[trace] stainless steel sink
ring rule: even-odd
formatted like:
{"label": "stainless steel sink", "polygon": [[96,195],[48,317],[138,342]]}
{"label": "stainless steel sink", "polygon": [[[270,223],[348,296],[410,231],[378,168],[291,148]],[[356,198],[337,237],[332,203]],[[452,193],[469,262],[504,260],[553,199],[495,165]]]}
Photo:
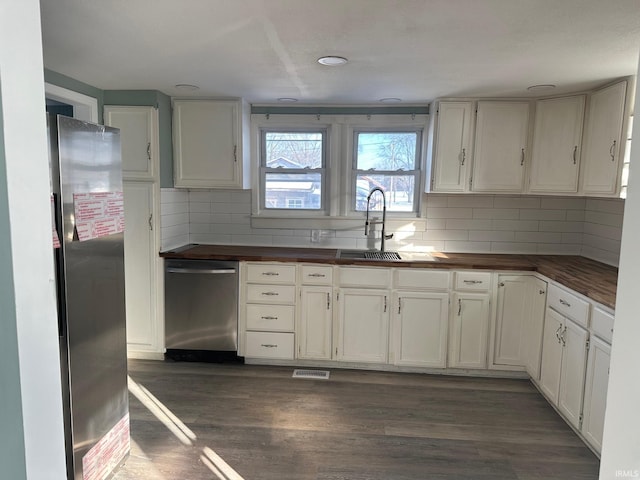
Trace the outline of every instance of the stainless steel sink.
{"label": "stainless steel sink", "polygon": [[402,258],[397,252],[391,251],[382,252],[378,251],[362,250],[339,250],[336,258],[345,259],[356,259],[379,260],[401,260]]}

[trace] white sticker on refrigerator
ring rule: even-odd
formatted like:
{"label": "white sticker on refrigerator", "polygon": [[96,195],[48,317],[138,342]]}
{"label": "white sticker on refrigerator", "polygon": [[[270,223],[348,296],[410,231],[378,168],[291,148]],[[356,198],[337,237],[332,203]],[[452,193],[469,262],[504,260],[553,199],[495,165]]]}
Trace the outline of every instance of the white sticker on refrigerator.
{"label": "white sticker on refrigerator", "polygon": [[123,232],[124,230],[124,209],[123,192],[98,192],[74,194],[74,208],[76,232],[79,240],[83,241]]}

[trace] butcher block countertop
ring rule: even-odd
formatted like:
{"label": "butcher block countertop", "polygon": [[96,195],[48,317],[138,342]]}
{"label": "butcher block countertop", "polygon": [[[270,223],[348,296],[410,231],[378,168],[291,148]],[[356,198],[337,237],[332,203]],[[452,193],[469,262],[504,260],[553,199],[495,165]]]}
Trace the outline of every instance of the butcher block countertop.
{"label": "butcher block countertop", "polygon": [[618,272],[617,268],[581,256],[547,255],[477,254],[471,253],[429,253],[399,252],[402,260],[378,260],[338,258],[339,250],[335,249],[218,245],[188,245],[177,249],[159,253],[161,257],[179,259],[196,259],[316,263],[345,265],[454,269],[483,269],[507,271],[535,271],[595,301],[614,309]]}

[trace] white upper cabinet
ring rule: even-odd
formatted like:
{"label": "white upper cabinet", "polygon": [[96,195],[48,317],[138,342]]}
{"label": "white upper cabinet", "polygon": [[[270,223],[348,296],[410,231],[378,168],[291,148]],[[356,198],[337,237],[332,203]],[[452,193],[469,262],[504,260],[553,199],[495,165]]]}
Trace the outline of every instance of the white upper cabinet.
{"label": "white upper cabinet", "polygon": [[619,186],[620,158],[622,135],[622,129],[624,121],[627,81],[623,81],[593,92],[589,99],[589,105],[585,130],[582,166],[582,191],[585,195],[602,196],[617,195]]}
{"label": "white upper cabinet", "polygon": [[431,192],[463,192],[468,190],[471,159],[472,153],[471,149],[473,102],[455,101],[441,101],[438,106],[434,140],[433,170]]}
{"label": "white upper cabinet", "polygon": [[173,133],[175,186],[193,188],[249,188],[249,184],[248,107],[242,100],[173,100]]}
{"label": "white upper cabinet", "polygon": [[472,183],[472,190],[478,192],[510,193],[521,193],[523,188],[529,119],[529,101],[478,101]]}
{"label": "white upper cabinet", "polygon": [[540,100],[536,102],[535,118],[530,177],[529,191],[533,193],[574,193],[578,191],[578,182],[582,131],[585,101],[584,95]]}
{"label": "white upper cabinet", "polygon": [[120,129],[121,135],[122,160],[123,180],[154,180],[157,174],[158,136],[158,117],[156,108],[149,106],[104,106],[104,124]]}

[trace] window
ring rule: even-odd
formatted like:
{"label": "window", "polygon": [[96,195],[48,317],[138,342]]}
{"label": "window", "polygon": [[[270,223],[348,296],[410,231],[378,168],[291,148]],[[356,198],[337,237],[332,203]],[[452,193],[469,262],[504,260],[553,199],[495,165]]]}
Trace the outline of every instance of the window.
{"label": "window", "polygon": [[[382,189],[385,193],[386,207],[388,211],[397,212],[417,212],[418,206],[421,129],[397,131],[368,131],[358,130],[354,131],[354,145],[352,187],[353,195],[351,201],[351,209],[357,211],[363,211],[367,209],[367,198],[371,190],[377,187]],[[382,210],[383,204],[381,197],[377,194],[370,199],[369,210]]]}
{"label": "window", "polygon": [[260,169],[261,187],[261,204],[264,209],[282,210],[297,209],[316,211],[325,211],[326,183],[325,177],[326,163],[326,129],[297,131],[290,129],[283,130],[261,129],[261,165]]}

